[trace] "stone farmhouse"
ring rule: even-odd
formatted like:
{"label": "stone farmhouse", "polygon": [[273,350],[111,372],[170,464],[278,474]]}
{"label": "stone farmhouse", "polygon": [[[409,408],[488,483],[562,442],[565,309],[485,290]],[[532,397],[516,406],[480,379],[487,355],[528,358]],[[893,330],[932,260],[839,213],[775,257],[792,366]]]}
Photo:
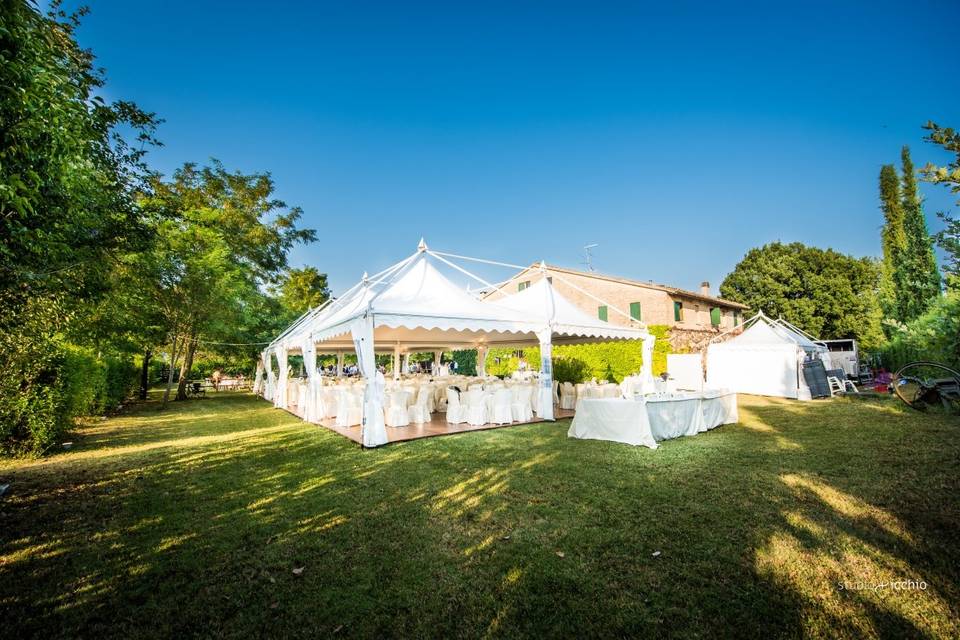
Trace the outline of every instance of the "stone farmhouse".
{"label": "stone farmhouse", "polygon": [[[740,326],[748,306],[711,295],[709,282],[703,282],[698,293],[670,286],[597,273],[547,265],[546,276],[558,292],[585,311],[613,324],[629,325],[632,318],[648,325],[665,325],[671,327],[671,343],[675,350],[697,350],[718,333]],[[522,290],[544,276],[538,262],[516,274],[495,292],[488,294],[492,299],[510,292]],[[602,304],[601,300],[616,308]]]}

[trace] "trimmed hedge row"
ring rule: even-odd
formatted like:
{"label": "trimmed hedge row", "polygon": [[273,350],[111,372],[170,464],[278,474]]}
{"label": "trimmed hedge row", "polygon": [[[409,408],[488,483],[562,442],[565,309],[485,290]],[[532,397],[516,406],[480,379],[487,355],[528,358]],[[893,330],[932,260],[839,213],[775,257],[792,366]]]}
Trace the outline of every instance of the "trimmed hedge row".
{"label": "trimmed hedge row", "polygon": [[[577,345],[553,346],[554,379],[561,382],[583,382],[592,378],[620,382],[627,376],[639,372],[642,365],[642,345],[638,340]],[[519,368],[519,359],[515,355],[517,350],[507,349],[489,349],[486,361],[486,372],[491,375],[508,376]],[[647,328],[656,338],[653,357],[653,372],[655,376],[666,371],[666,355],[671,352],[669,337],[669,326],[655,325]],[[540,351],[538,347],[523,349],[523,356],[530,370],[540,370]],[[475,359],[475,351],[454,353],[471,353]]]}
{"label": "trimmed hedge row", "polygon": [[98,414],[115,410],[129,395],[138,382],[139,371],[132,360],[114,357],[97,357],[92,351],[71,345],[52,343],[46,345],[51,350],[48,354],[26,364],[10,363],[17,370],[14,375],[0,377],[0,447],[5,453],[40,453],[55,445],[72,426],[76,417]]}

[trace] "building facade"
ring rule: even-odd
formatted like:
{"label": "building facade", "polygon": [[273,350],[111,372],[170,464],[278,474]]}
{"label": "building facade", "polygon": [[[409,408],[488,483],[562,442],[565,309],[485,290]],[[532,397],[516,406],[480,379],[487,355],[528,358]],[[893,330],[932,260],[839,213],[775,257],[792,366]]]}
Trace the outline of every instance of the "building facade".
{"label": "building facade", "polygon": [[744,320],[747,306],[710,295],[709,283],[703,282],[699,293],[659,284],[547,265],[545,275],[539,264],[535,264],[518,273],[495,292],[488,295],[493,298],[523,289],[546,276],[558,292],[585,311],[613,324],[629,325],[633,319],[649,325],[665,325],[671,327],[674,347],[678,349],[697,348],[700,341],[737,326]]}

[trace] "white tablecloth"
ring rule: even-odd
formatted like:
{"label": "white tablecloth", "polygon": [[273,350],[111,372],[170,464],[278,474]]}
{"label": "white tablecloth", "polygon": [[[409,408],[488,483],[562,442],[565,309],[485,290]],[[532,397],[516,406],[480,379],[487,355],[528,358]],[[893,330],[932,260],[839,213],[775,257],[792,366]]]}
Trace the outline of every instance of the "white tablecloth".
{"label": "white tablecloth", "polygon": [[634,445],[641,445],[656,449],[657,445],[652,433],[643,401],[639,401],[615,398],[586,398],[578,402],[575,415],[567,435],[575,438],[609,440]]}
{"label": "white tablecloth", "polygon": [[703,394],[678,394],[674,397],[629,400],[621,399],[584,399],[578,402],[576,413],[568,433],[568,437],[608,440],[634,445],[641,445],[656,449],[657,441],[700,433],[720,425],[738,422],[737,394],[725,392],[708,392]]}

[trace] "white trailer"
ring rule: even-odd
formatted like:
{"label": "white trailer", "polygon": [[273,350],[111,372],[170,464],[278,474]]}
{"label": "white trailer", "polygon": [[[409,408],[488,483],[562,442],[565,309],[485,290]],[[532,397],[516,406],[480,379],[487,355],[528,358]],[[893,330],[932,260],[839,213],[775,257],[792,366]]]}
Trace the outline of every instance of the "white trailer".
{"label": "white trailer", "polygon": [[834,340],[822,340],[821,342],[827,347],[833,368],[842,368],[849,378],[858,378],[859,374],[859,355],[857,341],[853,339],[838,339]]}

